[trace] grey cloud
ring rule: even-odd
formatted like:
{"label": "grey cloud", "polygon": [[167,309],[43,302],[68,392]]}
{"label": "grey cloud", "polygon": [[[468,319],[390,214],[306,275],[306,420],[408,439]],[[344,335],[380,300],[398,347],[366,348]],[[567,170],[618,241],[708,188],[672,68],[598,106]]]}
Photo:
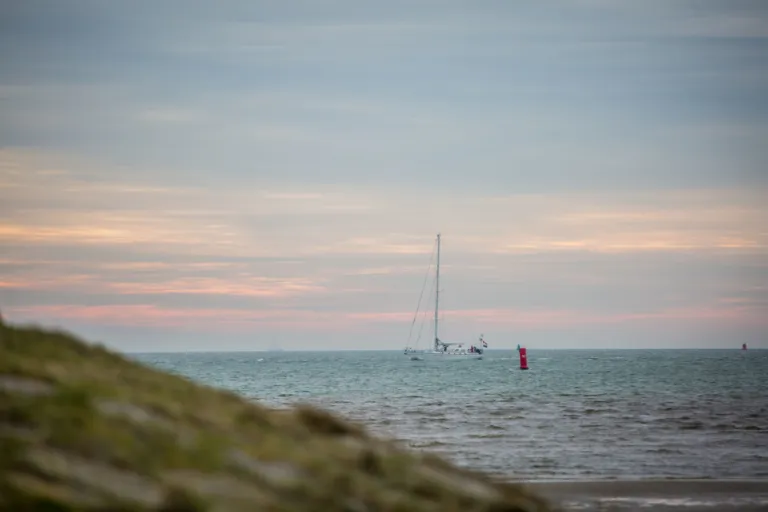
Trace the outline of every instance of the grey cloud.
{"label": "grey cloud", "polygon": [[[74,2],[63,8],[44,3],[16,4],[10,14],[15,28],[8,32],[6,83],[44,82],[48,87],[6,89],[0,137],[6,144],[43,147],[80,152],[162,180],[210,184],[211,172],[221,170],[239,180],[282,180],[298,183],[372,182],[465,185],[468,168],[479,180],[514,190],[547,190],[553,187],[718,186],[735,180],[764,184],[765,149],[759,141],[768,119],[762,96],[768,78],[761,63],[766,44],[758,40],[719,41],[711,37],[680,38],[656,29],[659,20],[699,19],[690,3],[605,6],[599,3],[563,4],[556,11],[536,4],[447,4],[424,3],[362,7],[345,2],[291,8],[232,2],[229,10],[198,4],[191,8],[177,3],[121,5]],[[753,126],[755,136],[692,136],[687,132],[700,123]],[[268,104],[249,101],[253,94],[291,91],[279,102]],[[205,47],[205,55],[173,53],[187,44]],[[28,66],[48,66],[50,73],[25,75]],[[237,51],[266,45],[266,50],[246,57]],[[673,138],[654,135],[669,126],[678,129]],[[351,109],[344,105],[349,99],[370,108]],[[714,20],[732,14],[711,10]],[[65,53],[48,56],[48,47]],[[272,47],[278,60],[268,57]]]}

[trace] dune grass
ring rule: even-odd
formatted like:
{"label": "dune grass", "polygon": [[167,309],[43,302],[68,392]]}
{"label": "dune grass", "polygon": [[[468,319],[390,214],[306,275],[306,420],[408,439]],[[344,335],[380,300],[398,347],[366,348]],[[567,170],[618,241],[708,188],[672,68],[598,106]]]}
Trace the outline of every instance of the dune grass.
{"label": "dune grass", "polygon": [[281,511],[549,511],[545,501],[517,485],[495,481],[486,476],[460,469],[439,458],[406,450],[391,441],[375,438],[362,427],[319,409],[303,405],[287,410],[274,410],[248,401],[232,393],[199,385],[179,376],[161,372],[63,332],[35,327],[20,327],[0,323],[0,507],[7,510],[160,510],[191,511],[258,510]]}

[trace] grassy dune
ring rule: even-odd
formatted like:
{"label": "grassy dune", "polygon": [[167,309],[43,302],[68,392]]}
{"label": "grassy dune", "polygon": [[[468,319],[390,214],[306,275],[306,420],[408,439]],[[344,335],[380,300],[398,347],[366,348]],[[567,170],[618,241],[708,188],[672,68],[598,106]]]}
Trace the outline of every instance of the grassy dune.
{"label": "grassy dune", "polygon": [[119,510],[214,511],[239,510],[291,511],[495,511],[550,511],[546,503],[520,486],[494,481],[484,475],[462,470],[436,457],[408,451],[391,442],[371,436],[364,428],[324,411],[305,406],[283,411],[269,409],[227,392],[201,386],[183,378],[140,365],[102,347],[83,342],[64,332],[2,324],[0,328],[0,507],[4,510]]}

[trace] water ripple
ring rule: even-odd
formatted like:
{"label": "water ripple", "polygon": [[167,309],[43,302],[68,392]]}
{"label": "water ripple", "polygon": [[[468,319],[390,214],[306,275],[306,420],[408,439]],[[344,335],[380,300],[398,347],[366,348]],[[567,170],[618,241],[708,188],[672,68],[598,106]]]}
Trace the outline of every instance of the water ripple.
{"label": "water ripple", "polygon": [[278,408],[297,402],[311,402],[367,424],[373,432],[402,440],[413,448],[445,455],[458,464],[498,474],[534,479],[671,477],[676,478],[759,478],[768,475],[764,453],[768,435],[768,351],[700,351],[530,351],[530,372],[517,371],[515,352],[491,352],[480,364],[409,362],[396,353],[355,352],[337,353],[148,354],[135,356],[143,361],[217,387],[229,389]]}

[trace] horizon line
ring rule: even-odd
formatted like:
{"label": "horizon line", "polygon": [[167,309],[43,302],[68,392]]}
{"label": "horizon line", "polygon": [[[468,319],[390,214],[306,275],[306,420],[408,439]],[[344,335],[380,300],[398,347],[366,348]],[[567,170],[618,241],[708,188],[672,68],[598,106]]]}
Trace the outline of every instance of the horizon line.
{"label": "horizon line", "polygon": [[[152,354],[184,354],[188,353],[211,354],[225,354],[240,353],[244,354],[283,353],[289,352],[296,353],[351,352],[402,352],[401,350],[389,349],[358,349],[338,348],[336,349],[282,349],[276,350],[272,349],[258,350],[173,350],[151,351],[118,351],[124,354],[129,355]],[[663,348],[645,347],[625,348],[611,347],[613,348],[597,347],[557,348],[546,347],[536,348],[533,350],[558,351],[576,351],[599,350],[634,351],[647,351],[652,350],[659,351],[682,350],[704,350],[737,351],[742,352],[743,350],[740,346],[735,348],[725,347],[667,347]],[[499,351],[517,351],[516,347],[511,348],[498,348],[492,350]],[[768,347],[748,347],[747,351],[752,350],[768,350]],[[523,347],[529,350],[531,348]],[[492,349],[484,349],[487,351]]]}

